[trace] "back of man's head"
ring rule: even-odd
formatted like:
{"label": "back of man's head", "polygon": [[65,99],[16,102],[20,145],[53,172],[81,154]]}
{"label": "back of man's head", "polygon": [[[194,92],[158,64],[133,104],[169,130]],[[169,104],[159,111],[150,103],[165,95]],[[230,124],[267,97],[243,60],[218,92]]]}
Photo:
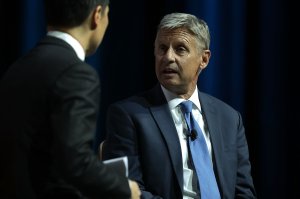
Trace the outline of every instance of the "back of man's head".
{"label": "back of man's head", "polygon": [[70,28],[78,26],[82,24],[87,18],[91,12],[96,6],[100,5],[104,8],[108,5],[109,1],[110,0],[44,0],[47,25],[55,27],[61,27]]}

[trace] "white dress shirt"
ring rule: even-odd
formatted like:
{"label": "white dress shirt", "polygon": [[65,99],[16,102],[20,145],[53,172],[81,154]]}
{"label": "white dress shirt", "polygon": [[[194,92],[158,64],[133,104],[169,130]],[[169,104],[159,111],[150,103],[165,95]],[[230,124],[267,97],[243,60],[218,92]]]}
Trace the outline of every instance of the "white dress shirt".
{"label": "white dress shirt", "polygon": [[[192,184],[193,170],[189,169],[187,164],[189,160],[189,156],[188,152],[186,136],[184,132],[187,128],[187,125],[185,121],[185,118],[182,112],[179,104],[186,100],[179,97],[175,94],[169,91],[162,86],[161,87],[163,92],[167,100],[169,108],[171,112],[172,117],[176,127],[181,147],[182,156],[183,170],[183,178],[184,182],[183,187],[184,192],[183,195],[183,199],[190,199],[194,197],[196,193],[194,189],[193,191]],[[193,103],[192,113],[195,119],[198,123],[204,135],[210,156],[211,158],[211,144],[208,130],[205,126],[203,118],[201,112],[201,107],[198,95],[198,91],[197,86],[192,96],[188,100],[192,101]]]}

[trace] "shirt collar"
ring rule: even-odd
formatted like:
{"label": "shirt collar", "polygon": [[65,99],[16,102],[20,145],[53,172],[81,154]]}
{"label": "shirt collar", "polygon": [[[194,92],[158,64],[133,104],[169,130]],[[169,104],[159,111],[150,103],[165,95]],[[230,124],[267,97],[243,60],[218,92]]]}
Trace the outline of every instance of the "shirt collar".
{"label": "shirt collar", "polygon": [[79,59],[81,59],[83,62],[85,59],[85,52],[83,48],[79,42],[78,40],[77,40],[69,34],[64,32],[58,31],[49,31],[47,34],[48,36],[52,36],[63,40],[69,44],[74,50],[76,53]]}
{"label": "shirt collar", "polygon": [[[178,106],[181,102],[185,101],[185,99],[181,98],[180,98],[175,94],[165,88],[161,85],[162,90],[168,103],[168,105],[170,109],[171,110]],[[188,100],[192,101],[193,103],[200,111],[201,113],[201,107],[198,95],[198,90],[197,85],[192,95]]]}

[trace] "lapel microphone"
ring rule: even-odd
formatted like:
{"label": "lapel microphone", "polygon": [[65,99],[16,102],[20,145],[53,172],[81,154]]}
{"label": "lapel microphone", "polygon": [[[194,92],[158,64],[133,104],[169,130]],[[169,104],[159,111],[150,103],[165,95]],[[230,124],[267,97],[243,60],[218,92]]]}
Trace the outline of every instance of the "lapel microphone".
{"label": "lapel microphone", "polygon": [[188,136],[190,136],[192,141],[193,141],[197,138],[198,134],[196,130],[194,129],[192,129],[190,135]]}

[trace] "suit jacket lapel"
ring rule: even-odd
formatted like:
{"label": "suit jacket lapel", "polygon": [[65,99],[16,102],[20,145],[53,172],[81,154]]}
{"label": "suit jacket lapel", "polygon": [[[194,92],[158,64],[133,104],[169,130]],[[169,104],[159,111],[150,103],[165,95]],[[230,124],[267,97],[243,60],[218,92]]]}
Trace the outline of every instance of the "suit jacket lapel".
{"label": "suit jacket lapel", "polygon": [[152,93],[148,95],[152,98],[153,106],[149,107],[154,119],[157,123],[159,127],[167,145],[174,170],[175,170],[176,176],[182,192],[183,192],[183,170],[181,150],[179,139],[177,135],[177,131],[173,120],[166,100],[161,89],[159,85],[158,85],[150,92]]}
{"label": "suit jacket lapel", "polygon": [[213,104],[213,101],[209,99],[206,95],[200,94],[202,93],[198,91],[204,120],[210,134],[211,141],[212,147],[214,166],[214,168],[217,180],[219,184],[219,188],[222,197],[222,189],[224,182],[224,178],[222,170],[223,161],[222,156],[223,158],[223,149],[224,149],[222,140],[222,134],[218,124],[220,123],[219,119],[216,114],[216,109]]}

